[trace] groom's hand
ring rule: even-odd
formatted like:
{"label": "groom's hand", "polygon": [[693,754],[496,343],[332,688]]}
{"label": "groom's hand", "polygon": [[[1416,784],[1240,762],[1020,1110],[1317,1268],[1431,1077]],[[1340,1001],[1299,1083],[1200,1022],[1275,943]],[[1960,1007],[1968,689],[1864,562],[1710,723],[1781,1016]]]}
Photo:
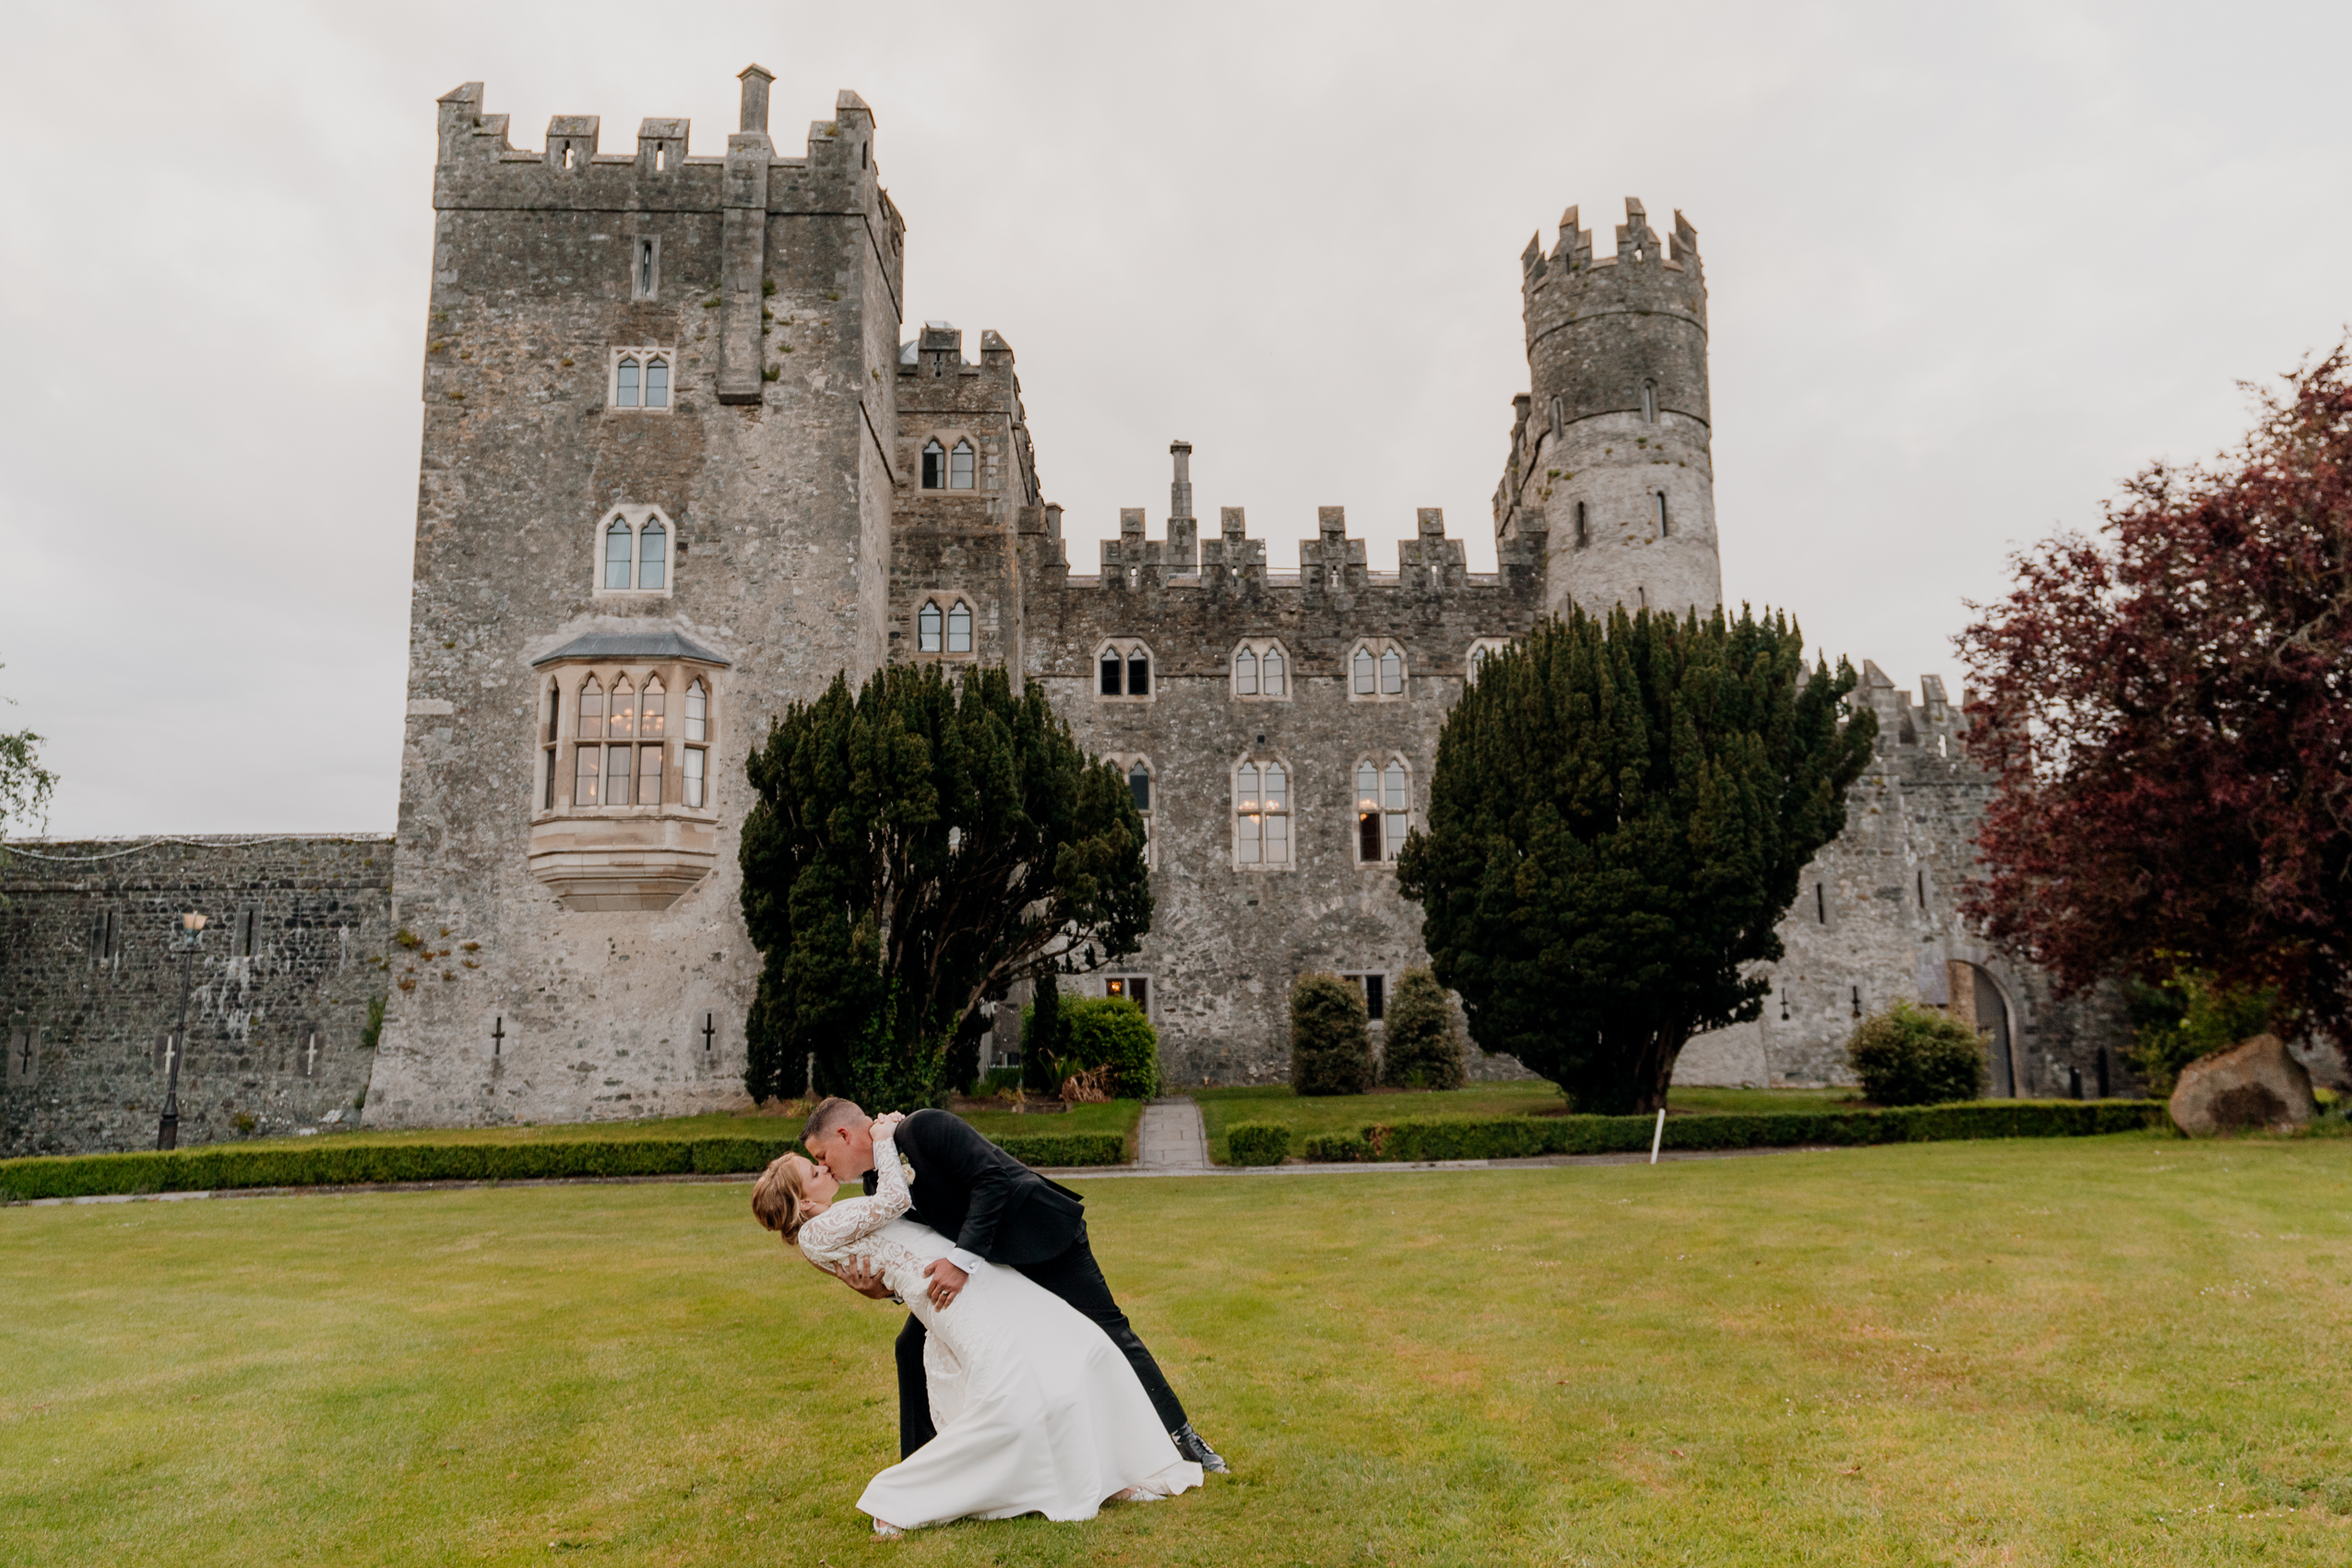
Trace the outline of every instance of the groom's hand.
{"label": "groom's hand", "polygon": [[871,1260],[861,1257],[853,1257],[841,1265],[836,1276],[858,1293],[872,1300],[887,1300],[892,1298],[893,1292],[883,1277],[881,1271]]}
{"label": "groom's hand", "polygon": [[923,1272],[929,1282],[926,1293],[936,1310],[944,1310],[952,1303],[968,1280],[968,1274],[946,1258],[939,1258],[927,1265]]}

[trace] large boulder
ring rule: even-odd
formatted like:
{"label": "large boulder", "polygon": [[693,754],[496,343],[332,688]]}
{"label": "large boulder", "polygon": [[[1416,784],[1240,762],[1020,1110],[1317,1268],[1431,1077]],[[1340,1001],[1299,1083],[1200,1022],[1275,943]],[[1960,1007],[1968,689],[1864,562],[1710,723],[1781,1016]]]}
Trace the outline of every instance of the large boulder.
{"label": "large boulder", "polygon": [[2275,1035],[2263,1034],[2193,1062],[2182,1070],[2169,1103],[2170,1117],[2184,1133],[2196,1135],[2251,1128],[2290,1130],[2309,1123],[2318,1114],[2310,1075]]}

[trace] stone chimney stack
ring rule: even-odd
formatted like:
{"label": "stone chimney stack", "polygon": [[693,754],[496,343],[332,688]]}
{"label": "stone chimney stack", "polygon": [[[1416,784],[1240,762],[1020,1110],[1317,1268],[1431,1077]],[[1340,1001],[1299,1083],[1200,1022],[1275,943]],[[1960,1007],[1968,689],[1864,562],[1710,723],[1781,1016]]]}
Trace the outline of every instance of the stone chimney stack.
{"label": "stone chimney stack", "polygon": [[769,86],[775,77],[759,65],[753,64],[738,76],[742,83],[740,132],[766,134],[768,130],[769,108]]}
{"label": "stone chimney stack", "polygon": [[1170,449],[1173,461],[1170,511],[1167,535],[1168,569],[1172,573],[1188,574],[1197,570],[1197,523],[1194,514],[1193,489],[1189,473],[1189,460],[1193,448],[1190,443],[1180,439],[1172,443]]}

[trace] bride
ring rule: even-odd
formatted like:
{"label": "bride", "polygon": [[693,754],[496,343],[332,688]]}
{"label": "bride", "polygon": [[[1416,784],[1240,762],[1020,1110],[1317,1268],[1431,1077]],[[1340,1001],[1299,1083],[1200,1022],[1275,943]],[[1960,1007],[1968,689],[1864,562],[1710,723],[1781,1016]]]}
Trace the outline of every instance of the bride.
{"label": "bride", "polygon": [[1202,1484],[1201,1467],[1180,1456],[1126,1358],[1098,1325],[1014,1269],[981,1263],[944,1311],[931,1305],[922,1269],[952,1247],[951,1239],[903,1217],[910,1206],[908,1174],[892,1140],[901,1116],[879,1117],[873,1125],[876,1193],[831,1201],[832,1179],[807,1158],[789,1154],[771,1164],[754,1188],[754,1214],[829,1273],[857,1258],[878,1271],[928,1330],[924,1356],[935,1438],[873,1478],[857,1503],[883,1536],[963,1517],[1004,1518],[1035,1512],[1057,1521],[1090,1519],[1107,1498],[1134,1501],[1168,1497]]}

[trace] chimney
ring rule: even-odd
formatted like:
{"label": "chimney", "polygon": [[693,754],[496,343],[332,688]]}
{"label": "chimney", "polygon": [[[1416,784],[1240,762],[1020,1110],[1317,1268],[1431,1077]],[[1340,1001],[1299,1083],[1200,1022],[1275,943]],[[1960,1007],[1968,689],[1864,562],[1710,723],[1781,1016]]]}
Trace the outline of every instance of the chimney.
{"label": "chimney", "polygon": [[1170,516],[1168,527],[1167,557],[1171,572],[1189,573],[1197,569],[1197,524],[1194,517],[1193,489],[1189,472],[1189,461],[1193,449],[1190,443],[1180,439],[1172,443],[1170,449],[1173,461]]}
{"label": "chimney", "polygon": [[766,134],[768,129],[768,89],[774,77],[755,63],[738,75],[742,84],[740,132]]}

